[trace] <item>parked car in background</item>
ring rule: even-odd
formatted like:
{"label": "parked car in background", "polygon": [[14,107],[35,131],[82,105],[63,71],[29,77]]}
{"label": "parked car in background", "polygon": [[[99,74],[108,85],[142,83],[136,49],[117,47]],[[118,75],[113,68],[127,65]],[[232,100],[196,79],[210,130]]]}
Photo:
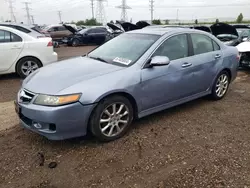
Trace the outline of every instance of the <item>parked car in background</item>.
{"label": "parked car in background", "polygon": [[38,26],[30,25],[19,24],[10,22],[2,22],[1,24],[0,22],[0,26],[3,26],[13,28],[23,32],[32,36],[36,38],[46,37],[50,37],[50,34],[48,32],[44,31],[40,28]]}
{"label": "parked car in background", "polygon": [[[51,37],[54,41],[58,41],[60,42],[63,38],[73,34],[75,34],[73,33],[78,31],[78,30],[76,26],[71,24],[65,24],[63,25],[50,25],[44,28],[44,31],[49,33]],[[64,26],[67,26],[68,25],[75,30],[68,30],[68,28]]]}
{"label": "parked car in background", "polygon": [[41,67],[53,62],[57,61],[57,53],[53,49],[52,39],[48,37],[38,38],[25,33],[16,29],[10,27],[0,26],[0,74],[15,73],[24,78],[33,72]]}
{"label": "parked car in background", "polygon": [[221,41],[225,44],[229,46],[236,46],[239,41],[239,34],[234,26],[224,23],[217,23],[215,24],[214,24],[210,27],[214,36],[215,36]]}
{"label": "parked car in background", "polygon": [[206,32],[190,29],[168,28],[166,29],[154,29],[130,31],[116,37],[95,49],[86,55],[56,63],[38,70],[24,80],[17,97],[16,110],[20,119],[22,126],[52,140],[59,140],[86,135],[89,130],[100,141],[111,141],[122,137],[128,130],[133,120],[204,96],[209,95],[215,100],[221,100],[226,94],[230,84],[236,77],[239,61],[237,47],[230,47],[225,45],[212,35]]}
{"label": "parked car in background", "polygon": [[106,28],[104,27],[93,27],[85,29],[80,30],[73,33],[73,28],[70,27],[72,26],[65,26],[68,30],[72,30],[72,32],[73,34],[63,38],[62,42],[70,46],[74,46],[74,47],[85,44],[95,44],[99,45],[104,43],[108,34],[108,32]]}
{"label": "parked car in background", "polygon": [[240,62],[239,66],[242,67],[246,68],[250,68],[250,41],[248,38],[248,41],[243,42],[239,44],[236,46],[240,54]]}

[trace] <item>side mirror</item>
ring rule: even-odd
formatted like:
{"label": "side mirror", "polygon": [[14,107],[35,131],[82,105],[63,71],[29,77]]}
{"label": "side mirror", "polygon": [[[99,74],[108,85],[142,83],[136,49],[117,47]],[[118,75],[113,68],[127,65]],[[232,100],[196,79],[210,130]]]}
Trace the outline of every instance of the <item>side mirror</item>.
{"label": "side mirror", "polygon": [[170,59],[168,57],[164,56],[154,56],[151,60],[150,65],[151,67],[156,66],[161,66],[168,65],[170,63]]}

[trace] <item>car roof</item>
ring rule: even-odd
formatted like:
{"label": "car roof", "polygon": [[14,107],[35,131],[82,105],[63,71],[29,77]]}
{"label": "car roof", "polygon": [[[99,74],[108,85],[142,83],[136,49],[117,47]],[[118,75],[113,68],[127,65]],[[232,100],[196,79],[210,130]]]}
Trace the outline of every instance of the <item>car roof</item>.
{"label": "car roof", "polygon": [[143,29],[135,30],[127,32],[128,33],[137,33],[146,34],[161,35],[161,36],[166,34],[169,33],[181,32],[185,33],[186,32],[194,32],[201,33],[205,34],[206,32],[198,30],[186,28],[170,27],[166,28],[153,28]]}
{"label": "car roof", "polygon": [[23,27],[29,29],[33,27],[37,27],[33,25],[20,24],[11,22],[0,22],[0,25],[10,25]]}

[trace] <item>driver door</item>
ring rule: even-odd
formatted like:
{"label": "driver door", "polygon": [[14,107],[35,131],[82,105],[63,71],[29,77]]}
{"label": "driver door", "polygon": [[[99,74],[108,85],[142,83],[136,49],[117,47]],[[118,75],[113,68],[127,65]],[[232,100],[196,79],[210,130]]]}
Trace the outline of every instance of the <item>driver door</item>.
{"label": "driver door", "polygon": [[172,37],[168,39],[160,45],[153,55],[152,57],[157,56],[167,56],[170,60],[170,64],[163,66],[157,66],[150,68],[143,68],[141,76],[142,81],[141,88],[143,95],[141,99],[143,110],[147,110],[156,107],[185,98],[193,94],[194,89],[195,85],[193,74],[192,57],[189,57],[188,38],[186,34],[180,34]]}

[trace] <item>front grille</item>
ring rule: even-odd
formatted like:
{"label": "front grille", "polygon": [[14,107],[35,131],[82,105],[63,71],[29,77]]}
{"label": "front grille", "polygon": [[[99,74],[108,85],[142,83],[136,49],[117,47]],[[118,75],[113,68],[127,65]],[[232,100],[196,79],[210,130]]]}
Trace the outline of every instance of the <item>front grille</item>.
{"label": "front grille", "polygon": [[27,90],[22,90],[21,92],[20,90],[19,98],[21,103],[30,103],[34,97],[35,95],[30,92],[26,91]]}

